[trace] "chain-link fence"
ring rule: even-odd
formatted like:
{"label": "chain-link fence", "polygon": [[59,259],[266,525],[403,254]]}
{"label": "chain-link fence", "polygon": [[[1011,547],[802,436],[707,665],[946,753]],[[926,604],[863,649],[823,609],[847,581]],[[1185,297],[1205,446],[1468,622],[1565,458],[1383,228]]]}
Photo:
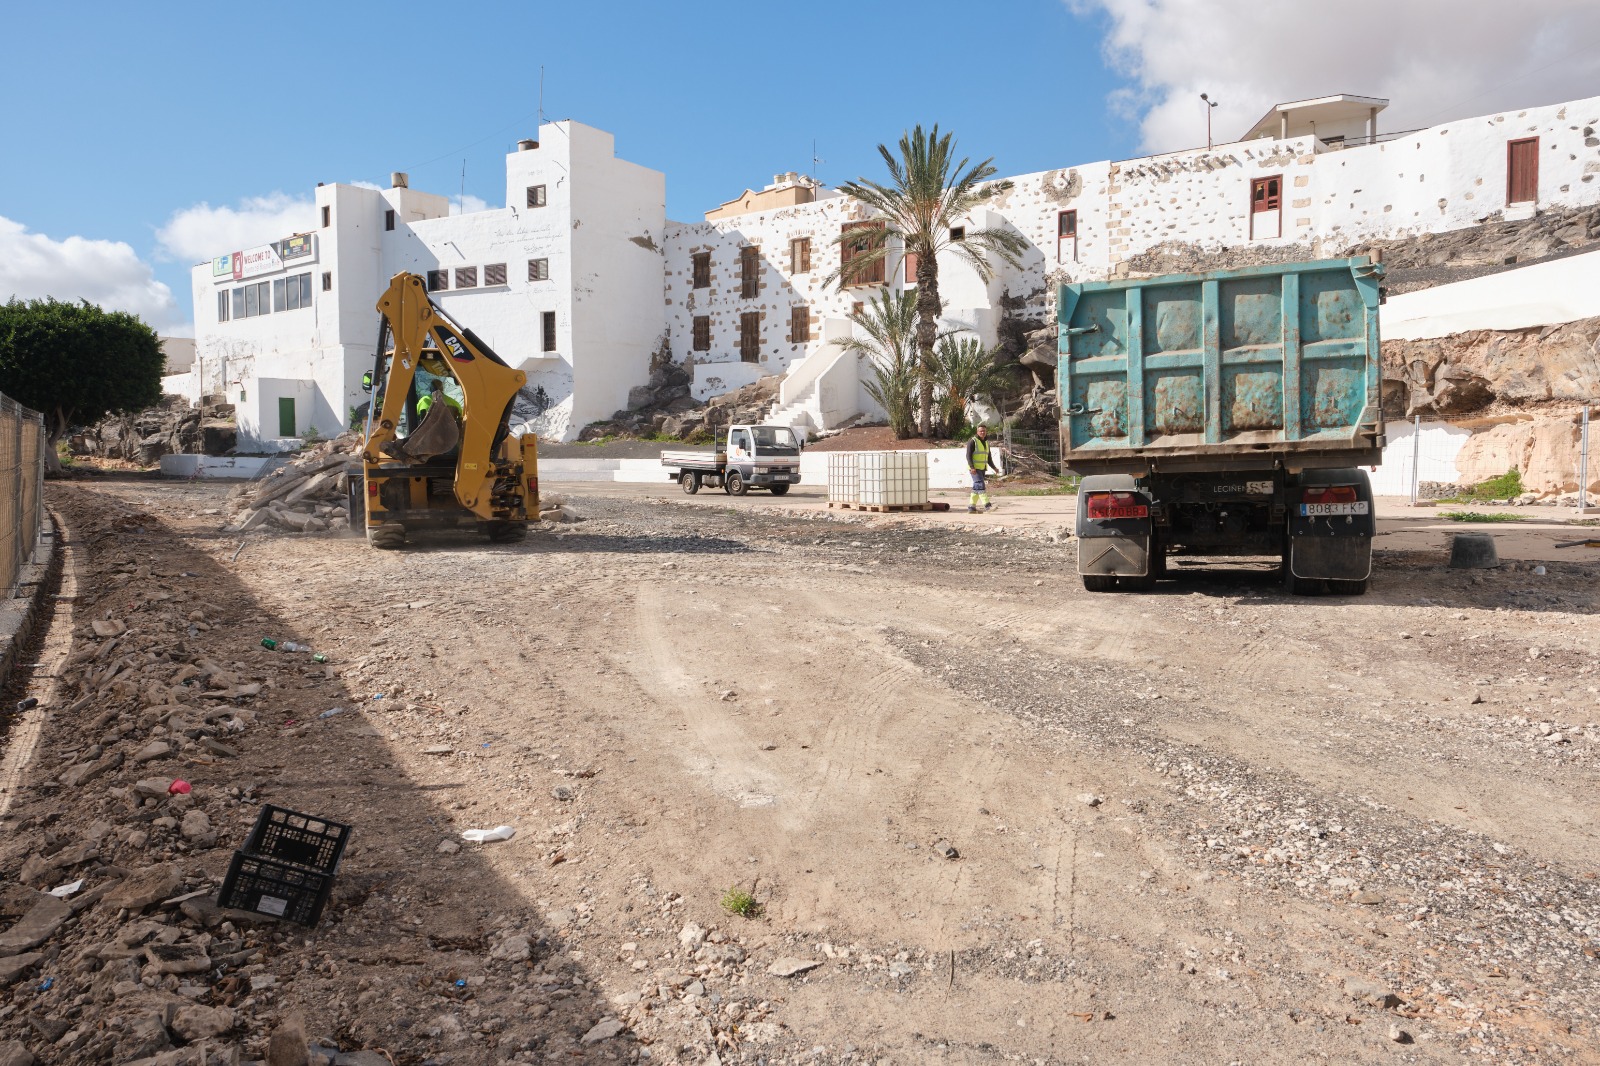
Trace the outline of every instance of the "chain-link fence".
{"label": "chain-link fence", "polygon": [[1057,476],[1061,475],[1061,453],[1059,430],[1019,430],[1007,425],[1002,432],[1002,445],[1016,473],[1033,473]]}
{"label": "chain-link fence", "polygon": [[1417,418],[1389,423],[1383,463],[1371,473],[1374,494],[1418,501],[1464,499],[1515,501],[1523,497],[1537,498],[1540,502],[1582,506],[1600,503],[1600,434],[1594,431],[1600,412],[1585,408],[1581,413],[1509,420],[1496,424],[1463,424]]}
{"label": "chain-link fence", "polygon": [[9,590],[15,582],[21,566],[32,556],[43,518],[43,479],[46,439],[42,415],[0,394],[0,589]]}

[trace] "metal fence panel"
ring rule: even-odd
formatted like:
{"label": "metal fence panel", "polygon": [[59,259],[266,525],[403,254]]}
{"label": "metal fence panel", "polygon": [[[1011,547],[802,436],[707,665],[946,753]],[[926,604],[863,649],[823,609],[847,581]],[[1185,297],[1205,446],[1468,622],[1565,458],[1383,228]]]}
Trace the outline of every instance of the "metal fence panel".
{"label": "metal fence panel", "polygon": [[0,587],[8,590],[15,584],[19,570],[31,558],[43,520],[42,486],[46,441],[42,415],[0,394]]}

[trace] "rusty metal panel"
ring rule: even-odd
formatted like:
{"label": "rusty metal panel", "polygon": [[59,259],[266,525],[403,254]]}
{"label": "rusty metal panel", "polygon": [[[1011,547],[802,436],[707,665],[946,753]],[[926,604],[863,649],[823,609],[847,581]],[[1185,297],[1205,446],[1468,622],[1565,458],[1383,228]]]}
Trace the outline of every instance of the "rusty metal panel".
{"label": "rusty metal panel", "polygon": [[1058,394],[1062,399],[1065,465],[1078,470],[1149,469],[1241,456],[1292,467],[1351,465],[1382,448],[1383,430],[1379,405],[1378,286],[1382,267],[1361,257],[1182,275],[1063,285],[1058,292]]}

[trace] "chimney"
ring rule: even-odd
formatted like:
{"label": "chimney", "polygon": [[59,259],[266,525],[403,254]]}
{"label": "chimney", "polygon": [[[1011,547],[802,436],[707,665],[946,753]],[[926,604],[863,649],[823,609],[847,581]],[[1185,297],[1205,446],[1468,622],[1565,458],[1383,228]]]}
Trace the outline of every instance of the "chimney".
{"label": "chimney", "polygon": [[524,138],[517,142],[519,151],[529,151],[538,149],[539,143],[537,140]]}
{"label": "chimney", "polygon": [[408,174],[404,172],[391,172],[391,184],[393,188],[408,188]]}

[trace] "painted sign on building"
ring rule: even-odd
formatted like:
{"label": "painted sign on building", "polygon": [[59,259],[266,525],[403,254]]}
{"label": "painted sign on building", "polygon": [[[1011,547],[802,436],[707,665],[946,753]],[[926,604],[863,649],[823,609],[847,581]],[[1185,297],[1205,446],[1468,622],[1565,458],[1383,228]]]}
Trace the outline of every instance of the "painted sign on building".
{"label": "painted sign on building", "polygon": [[233,258],[230,254],[216,257],[212,261],[212,278],[227,277],[233,277]]}
{"label": "painted sign on building", "polygon": [[279,242],[279,253],[282,260],[287,261],[308,257],[314,255],[314,235],[306,234],[291,237]]}
{"label": "painted sign on building", "polygon": [[232,262],[233,268],[232,275],[235,281],[253,277],[283,269],[283,262],[274,246],[266,245],[233,253]]}

